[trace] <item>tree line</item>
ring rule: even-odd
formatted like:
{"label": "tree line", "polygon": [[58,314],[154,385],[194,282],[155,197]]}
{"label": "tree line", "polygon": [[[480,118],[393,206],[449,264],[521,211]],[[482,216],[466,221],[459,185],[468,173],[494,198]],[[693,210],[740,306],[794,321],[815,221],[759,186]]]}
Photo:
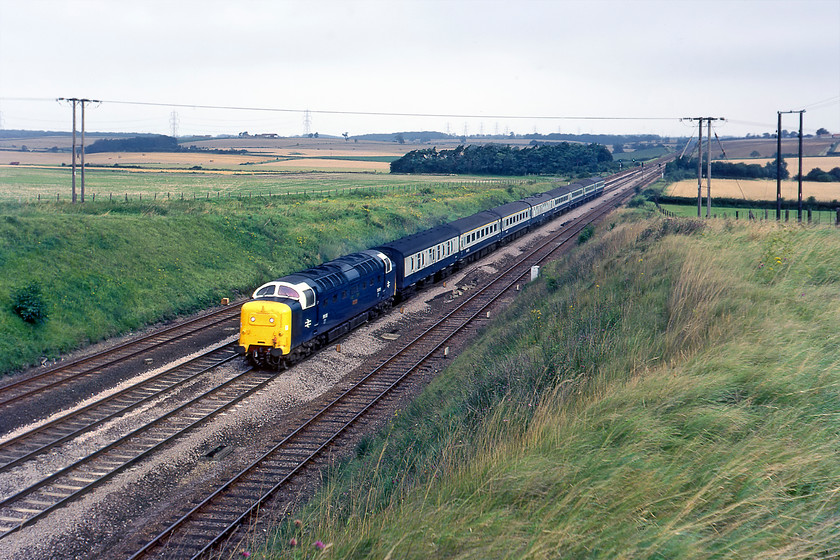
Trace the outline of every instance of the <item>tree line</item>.
{"label": "tree line", "polygon": [[[712,176],[718,178],[741,179],[777,179],[777,163],[775,158],[763,165],[757,164],[736,163],[713,161],[711,165]],[[690,159],[686,158],[678,158],[666,164],[666,178],[676,181],[696,177],[697,171],[697,158]],[[840,167],[836,167],[826,172],[819,168],[814,168],[803,176],[803,180],[819,182],[840,182]],[[781,179],[791,179],[798,180],[798,174],[791,176],[786,161],[782,158],[781,171]],[[706,174],[706,166],[704,162],[702,173]]]}
{"label": "tree line", "polygon": [[609,169],[614,160],[608,149],[602,145],[592,144],[575,144],[563,142],[558,144],[519,148],[498,144],[459,146],[455,149],[438,151],[434,148],[415,150],[392,162],[390,167],[392,173],[431,173],[493,175],[564,174],[593,174]]}
{"label": "tree line", "polygon": [[840,182],[840,167],[836,167],[826,172],[819,168],[815,168],[805,174],[803,179],[807,181],[824,182]]}
{"label": "tree line", "polygon": [[[775,179],[777,175],[777,164],[775,159],[763,165],[757,164],[736,163],[715,161],[711,162],[711,173],[713,177],[720,178],[743,179]],[[675,181],[696,177],[698,163],[697,158],[688,158],[680,157],[666,164],[666,178]],[[781,179],[788,179],[790,175],[786,163],[783,158],[781,169]],[[706,163],[702,167],[702,174],[706,173]]]}
{"label": "tree line", "polygon": [[245,154],[248,150],[224,149],[207,149],[194,146],[185,147],[180,145],[175,137],[164,135],[151,135],[151,134],[119,139],[101,139],[97,140],[84,149],[88,153],[115,152],[183,152],[198,151],[204,153]]}

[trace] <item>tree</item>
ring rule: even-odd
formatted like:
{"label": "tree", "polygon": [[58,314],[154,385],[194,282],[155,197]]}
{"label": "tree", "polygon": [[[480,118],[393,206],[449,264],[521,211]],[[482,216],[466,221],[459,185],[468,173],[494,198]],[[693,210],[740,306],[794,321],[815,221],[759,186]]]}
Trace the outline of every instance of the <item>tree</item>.
{"label": "tree", "polygon": [[816,132],[816,135],[819,136],[825,135],[829,135],[830,133],[827,129],[823,128],[819,128]]}
{"label": "tree", "polygon": [[613,153],[615,154],[619,154],[624,153],[623,144],[619,143],[617,143],[613,145]]}

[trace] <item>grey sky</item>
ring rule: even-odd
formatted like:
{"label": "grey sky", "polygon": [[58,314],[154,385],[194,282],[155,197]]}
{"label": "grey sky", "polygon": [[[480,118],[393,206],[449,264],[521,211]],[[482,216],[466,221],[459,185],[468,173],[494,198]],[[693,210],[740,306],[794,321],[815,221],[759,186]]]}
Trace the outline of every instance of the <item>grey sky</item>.
{"label": "grey sky", "polygon": [[[683,116],[722,116],[730,120],[716,128],[721,136],[773,131],[778,110],[806,109],[806,133],[821,127],[840,133],[840,0],[753,1],[547,1],[525,0],[483,1],[270,1],[144,0],[120,1],[0,0],[0,114],[3,128],[70,130],[71,109],[52,100],[60,96],[107,100],[87,112],[87,129],[169,133],[173,111],[177,113],[180,134],[218,134],[245,131],[294,135],[303,132],[303,109],[311,110],[311,130],[327,134],[430,130],[458,133],[565,132],[691,134],[694,126],[677,120]],[[113,101],[284,109],[293,111],[260,112],[126,104]],[[327,114],[321,111],[450,115],[423,117]],[[784,128],[795,129],[799,121],[790,115]],[[547,119],[561,117],[600,117],[596,119]]]}

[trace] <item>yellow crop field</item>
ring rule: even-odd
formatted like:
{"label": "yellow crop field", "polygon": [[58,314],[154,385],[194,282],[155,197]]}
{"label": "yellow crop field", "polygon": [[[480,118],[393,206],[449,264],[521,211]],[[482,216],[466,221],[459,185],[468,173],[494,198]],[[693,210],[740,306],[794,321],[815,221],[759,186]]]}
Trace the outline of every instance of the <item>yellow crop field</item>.
{"label": "yellow crop field", "polygon": [[[836,167],[840,167],[840,156],[825,156],[823,157],[803,157],[803,175],[805,175],[815,168],[819,168],[824,171],[828,171]],[[742,159],[726,160],[730,163],[740,163],[764,165],[773,161],[771,158],[759,158],[755,159]],[[783,159],[787,164],[788,171],[793,175],[798,173],[798,157],[784,157]]]}
{"label": "yellow crop field", "polygon": [[[198,168],[207,172],[284,172],[303,171],[388,173],[391,167],[387,161],[374,161],[378,158],[396,158],[420,146],[390,142],[376,142],[372,141],[348,142],[343,139],[327,138],[247,138],[236,138],[198,140],[187,145],[199,150],[178,152],[128,152],[86,153],[85,160],[86,165],[98,167],[125,167],[155,170],[180,171]],[[70,167],[69,139],[65,137],[49,137],[37,142],[29,142],[31,146],[25,149],[14,141],[0,141],[0,166],[13,165],[40,167]],[[210,153],[209,150],[245,150],[246,154]],[[46,151],[53,147],[63,151]]]}
{"label": "yellow crop field", "polygon": [[[713,177],[711,183],[711,197],[736,198],[746,198],[750,200],[765,200],[776,201],[777,184],[775,180],[749,180],[717,179]],[[840,183],[805,182],[803,184],[803,199],[813,196],[816,200],[829,202],[835,200],[840,200]],[[671,196],[690,197],[697,197],[697,179],[690,179],[674,183],[666,189],[666,194]],[[786,200],[798,200],[798,181],[781,181],[782,197]],[[704,178],[702,185],[702,195],[706,196],[707,183]]]}
{"label": "yellow crop field", "polygon": [[[184,152],[178,153],[156,152],[142,153],[126,152],[116,153],[104,152],[85,155],[85,163],[89,165],[110,166],[117,164],[121,166],[190,167],[198,165],[205,167],[224,167],[237,166],[247,163],[260,163],[274,158],[270,156],[243,155],[227,154],[209,154],[198,152]],[[22,152],[0,151],[0,165],[8,165],[16,161],[20,165],[59,166],[71,164],[70,153],[36,152]]]}
{"label": "yellow crop field", "polygon": [[390,170],[390,164],[386,162],[376,162],[352,160],[340,160],[313,158],[302,158],[300,159],[292,159],[277,161],[271,161],[249,168],[255,170],[289,170],[300,171],[305,170],[328,171],[382,172],[387,174]]}

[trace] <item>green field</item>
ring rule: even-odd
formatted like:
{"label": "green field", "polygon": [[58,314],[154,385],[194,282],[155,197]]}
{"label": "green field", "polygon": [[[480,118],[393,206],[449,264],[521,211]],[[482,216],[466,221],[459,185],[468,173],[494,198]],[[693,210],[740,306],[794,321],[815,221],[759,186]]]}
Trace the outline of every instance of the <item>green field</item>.
{"label": "green field", "polygon": [[281,524],[266,548],[253,548],[251,558],[323,558],[318,540],[333,558],[590,558],[594,559],[833,558],[840,554],[840,460],[836,451],[840,420],[840,290],[840,235],[834,228],[797,228],[764,223],[663,218],[650,208],[616,215],[571,257],[543,268],[544,272],[415,402],[397,413],[382,433],[358,444],[354,458],[324,473],[325,486],[309,506]]}
{"label": "green field", "polygon": [[[123,200],[128,196],[130,201],[165,198],[174,199],[278,196],[305,191],[310,193],[354,189],[368,189],[372,191],[393,191],[450,185],[491,185],[524,183],[523,179],[495,179],[483,177],[453,176],[418,176],[369,173],[267,172],[255,172],[161,171],[140,169],[86,168],[85,179],[86,201]],[[70,168],[0,167],[0,202],[70,201],[72,190]],[[77,170],[76,195],[80,195],[80,175]]]}
{"label": "green field", "polygon": [[[711,216],[715,218],[747,220],[751,211],[755,220],[771,220],[776,221],[776,208],[766,210],[766,215],[764,208],[755,208],[715,207],[711,208]],[[697,205],[692,206],[669,204],[661,204],[661,208],[677,216],[686,217],[697,217]],[[811,224],[816,225],[834,225],[836,218],[836,212],[821,210],[814,210],[811,214]],[[783,208],[781,216],[781,221],[787,221],[793,223],[797,221],[797,210],[793,209],[786,212]],[[807,209],[803,209],[802,221],[808,223],[808,214]],[[702,218],[706,218],[707,208],[704,203],[701,213]]]}
{"label": "green field", "polygon": [[[547,181],[392,177],[310,174],[276,177],[218,176],[148,173],[91,173],[87,201],[83,205],[32,196],[40,189],[50,189],[49,180],[65,180],[58,172],[3,168],[0,202],[0,372],[7,372],[109,337],[217,304],[221,298],[248,295],[259,284],[287,273],[521,197],[553,188]],[[48,319],[31,324],[14,309],[25,289],[35,287]],[[91,195],[100,187],[128,193],[128,203],[122,194],[111,199]],[[211,188],[231,196],[211,196]]]}

